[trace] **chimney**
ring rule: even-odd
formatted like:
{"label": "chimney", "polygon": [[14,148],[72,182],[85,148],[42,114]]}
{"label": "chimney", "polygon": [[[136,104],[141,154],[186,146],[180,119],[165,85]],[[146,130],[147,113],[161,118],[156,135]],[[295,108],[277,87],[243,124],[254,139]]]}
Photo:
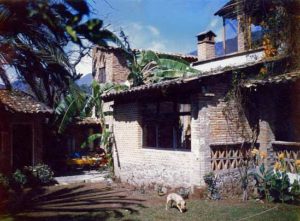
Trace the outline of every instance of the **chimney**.
{"label": "chimney", "polygon": [[215,39],[216,35],[214,32],[210,31],[206,31],[206,32],[199,33],[197,36],[198,43],[197,44],[197,48],[198,60],[200,61],[210,59],[215,57]]}

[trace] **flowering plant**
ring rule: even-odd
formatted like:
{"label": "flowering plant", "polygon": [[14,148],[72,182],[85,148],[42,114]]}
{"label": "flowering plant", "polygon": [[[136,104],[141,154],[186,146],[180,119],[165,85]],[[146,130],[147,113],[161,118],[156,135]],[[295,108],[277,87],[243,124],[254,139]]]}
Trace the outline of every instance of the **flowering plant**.
{"label": "flowering plant", "polygon": [[[258,189],[262,197],[266,197],[267,201],[281,201],[282,203],[287,201],[291,201],[295,199],[295,197],[299,196],[300,188],[299,184],[297,180],[292,184],[291,183],[289,177],[287,173],[287,164],[285,160],[285,156],[284,153],[279,154],[278,158],[276,162],[273,167],[266,169],[265,164],[263,160],[267,157],[267,154],[254,149],[252,152],[254,158],[258,165],[258,169],[253,174],[257,182]],[[296,161],[296,165],[300,165],[300,161]]]}

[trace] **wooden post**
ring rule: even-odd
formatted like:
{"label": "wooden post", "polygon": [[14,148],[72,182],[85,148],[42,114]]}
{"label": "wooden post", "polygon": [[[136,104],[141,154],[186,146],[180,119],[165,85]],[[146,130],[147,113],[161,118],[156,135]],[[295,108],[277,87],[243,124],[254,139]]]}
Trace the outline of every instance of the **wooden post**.
{"label": "wooden post", "polygon": [[226,53],[226,24],[224,16],[223,18],[223,42],[224,56]]}

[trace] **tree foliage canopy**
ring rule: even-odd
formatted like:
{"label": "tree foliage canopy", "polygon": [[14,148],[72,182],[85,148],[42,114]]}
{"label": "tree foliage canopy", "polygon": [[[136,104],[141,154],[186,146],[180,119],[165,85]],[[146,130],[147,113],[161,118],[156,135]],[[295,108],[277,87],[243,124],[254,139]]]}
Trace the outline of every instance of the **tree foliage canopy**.
{"label": "tree foliage canopy", "polygon": [[89,6],[85,0],[80,0],[76,1],[70,0],[26,0],[22,1],[0,0],[0,78],[5,84],[7,88],[12,88],[9,75],[12,73],[7,72],[7,67],[12,67],[17,74],[19,78],[27,83],[34,94],[39,100],[53,106],[68,89],[70,82],[77,79],[81,76],[75,72],[75,66],[81,60],[72,63],[70,56],[65,48],[70,46],[70,42],[78,46],[80,51],[79,54],[83,56],[82,50],[86,49],[85,42],[106,46],[109,40],[120,45],[121,43],[115,35],[109,31],[103,28],[103,21],[98,19],[91,19],[88,17],[90,13]]}

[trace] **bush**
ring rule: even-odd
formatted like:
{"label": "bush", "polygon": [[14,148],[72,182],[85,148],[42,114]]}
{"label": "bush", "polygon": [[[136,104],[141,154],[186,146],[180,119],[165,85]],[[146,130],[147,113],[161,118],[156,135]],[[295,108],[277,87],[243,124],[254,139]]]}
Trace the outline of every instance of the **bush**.
{"label": "bush", "polygon": [[45,164],[39,164],[35,166],[32,166],[24,167],[24,173],[26,174],[28,181],[28,186],[33,187],[39,186],[42,185],[47,185],[51,184],[54,180],[53,177],[54,173],[53,172],[49,166]]}
{"label": "bush", "polygon": [[210,194],[209,198],[214,200],[218,200],[220,199],[220,195],[216,184],[216,178],[214,174],[215,173],[209,172],[211,173],[205,174],[203,178],[208,187],[208,190]]}
{"label": "bush", "polygon": [[24,186],[27,182],[27,180],[26,175],[21,172],[21,170],[17,169],[11,176],[11,178],[9,180],[9,185],[14,191],[19,192],[21,191]]}
{"label": "bush", "polygon": [[266,198],[269,201],[282,202],[290,202],[296,200],[300,193],[300,186],[297,180],[293,182],[295,183],[291,183],[289,177],[287,173],[287,164],[284,159],[284,155],[282,154],[279,155],[278,160],[275,165],[267,170],[263,161],[259,161],[259,154],[253,154],[258,160],[257,162],[259,163],[258,170],[253,174],[257,182],[257,186],[260,194],[262,198]]}

